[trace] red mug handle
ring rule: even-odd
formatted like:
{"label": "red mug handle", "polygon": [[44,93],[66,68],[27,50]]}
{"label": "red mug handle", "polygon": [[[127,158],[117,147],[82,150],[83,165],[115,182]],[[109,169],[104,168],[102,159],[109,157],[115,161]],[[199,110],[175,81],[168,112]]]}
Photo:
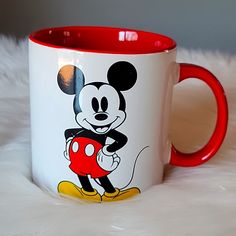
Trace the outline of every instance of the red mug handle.
{"label": "red mug handle", "polygon": [[215,76],[210,72],[204,68],[199,66],[190,64],[180,63],[180,69],[179,82],[189,78],[196,78],[201,80],[205,82],[211,89],[216,99],[217,107],[217,119],[214,131],[208,143],[199,150],[195,152],[191,153],[185,153],[178,151],[172,144],[171,153],[170,164],[172,165],[184,167],[191,167],[196,166],[202,164],[210,159],[217,151],[220,147],[222,143],[226,133],[228,120],[228,109],[226,97],[223,89],[221,85]]}

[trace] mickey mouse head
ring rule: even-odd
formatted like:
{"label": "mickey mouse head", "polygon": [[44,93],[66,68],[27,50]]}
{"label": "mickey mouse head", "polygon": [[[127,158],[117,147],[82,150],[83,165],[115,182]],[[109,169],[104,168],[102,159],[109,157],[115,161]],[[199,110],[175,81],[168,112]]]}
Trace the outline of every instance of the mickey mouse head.
{"label": "mickey mouse head", "polygon": [[63,66],[60,70],[57,77],[58,84],[61,90],[65,93],[71,95],[75,94],[73,106],[77,123],[86,130],[90,130],[95,133],[100,134],[104,134],[116,128],[122,124],[126,117],[126,103],[123,95],[120,91],[125,91],[131,89],[135,84],[137,77],[137,72],[135,68],[131,63],[124,61],[120,61],[113,64],[108,70],[107,77],[109,83],[95,82],[85,84],[85,78],[83,72],[78,67],[71,65]]}

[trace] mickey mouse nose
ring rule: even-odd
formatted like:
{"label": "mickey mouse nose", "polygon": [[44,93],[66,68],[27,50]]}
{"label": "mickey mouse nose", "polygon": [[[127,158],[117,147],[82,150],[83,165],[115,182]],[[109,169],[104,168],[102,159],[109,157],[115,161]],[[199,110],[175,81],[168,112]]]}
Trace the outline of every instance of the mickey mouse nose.
{"label": "mickey mouse nose", "polygon": [[108,116],[106,115],[108,114],[96,114],[95,117],[95,119],[102,121],[102,120],[106,120]]}

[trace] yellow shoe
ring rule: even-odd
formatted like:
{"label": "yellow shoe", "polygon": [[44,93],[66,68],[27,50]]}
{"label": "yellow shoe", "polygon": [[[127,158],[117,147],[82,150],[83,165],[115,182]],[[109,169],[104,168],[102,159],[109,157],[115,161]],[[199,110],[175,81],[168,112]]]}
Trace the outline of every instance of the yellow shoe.
{"label": "yellow shoe", "polygon": [[138,188],[134,187],[133,188],[125,189],[126,190],[121,190],[117,188],[115,190],[117,191],[113,193],[109,193],[105,192],[102,197],[102,201],[108,202],[111,201],[117,201],[126,199],[136,195],[140,193],[140,190]]}
{"label": "yellow shoe", "polygon": [[63,196],[69,196],[74,198],[78,198],[89,201],[96,202],[101,202],[101,196],[94,188],[94,191],[92,192],[85,191],[84,189],[77,186],[71,182],[67,181],[63,181],[58,184],[58,192]]}

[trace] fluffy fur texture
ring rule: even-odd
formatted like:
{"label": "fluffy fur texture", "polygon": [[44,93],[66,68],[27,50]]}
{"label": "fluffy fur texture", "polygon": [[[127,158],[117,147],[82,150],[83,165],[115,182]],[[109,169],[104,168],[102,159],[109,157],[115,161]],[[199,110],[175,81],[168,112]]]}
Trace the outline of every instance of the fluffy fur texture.
{"label": "fluffy fur texture", "polygon": [[[192,235],[212,236],[223,235],[235,235],[236,229],[236,114],[236,56],[228,55],[217,52],[211,52],[180,49],[178,53],[178,61],[199,64],[209,69],[219,78],[225,89],[229,105],[229,126],[226,138],[222,147],[215,157],[204,165],[193,168],[180,168],[167,166],[163,184],[154,187],[133,200],[108,204],[88,204],[64,199],[42,191],[31,181],[30,149],[29,107],[27,61],[27,41],[16,42],[16,40],[1,36],[0,41],[0,176],[0,236],[18,236],[99,235],[133,235],[137,236],[150,235],[171,235],[175,236]],[[214,99],[209,89],[202,83],[196,80],[189,80],[176,86],[173,101],[171,134],[175,145],[180,149],[186,151],[196,150],[207,141],[214,127],[216,109]]]}

